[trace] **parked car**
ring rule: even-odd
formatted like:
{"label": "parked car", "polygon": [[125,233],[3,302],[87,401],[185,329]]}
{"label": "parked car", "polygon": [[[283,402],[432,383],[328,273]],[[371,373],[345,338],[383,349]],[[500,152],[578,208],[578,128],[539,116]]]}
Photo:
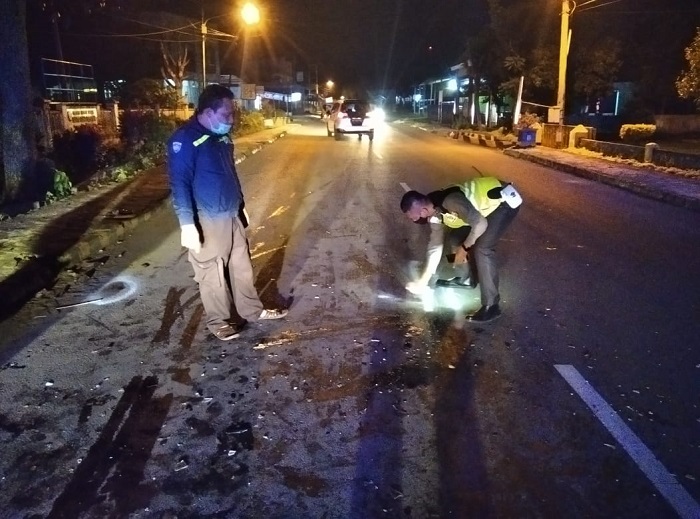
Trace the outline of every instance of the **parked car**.
{"label": "parked car", "polygon": [[336,140],[339,140],[343,134],[357,134],[360,138],[364,134],[368,135],[370,142],[374,137],[375,125],[376,121],[373,115],[370,103],[364,100],[352,99],[346,99],[334,102],[327,120],[327,136],[334,136]]}

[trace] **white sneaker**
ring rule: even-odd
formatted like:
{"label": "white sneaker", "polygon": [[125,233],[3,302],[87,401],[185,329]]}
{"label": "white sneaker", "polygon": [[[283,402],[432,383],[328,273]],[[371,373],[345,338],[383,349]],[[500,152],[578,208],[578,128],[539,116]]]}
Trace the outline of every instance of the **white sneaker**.
{"label": "white sneaker", "polygon": [[281,319],[287,316],[289,310],[283,309],[284,310],[274,309],[263,309],[257,320],[270,320]]}

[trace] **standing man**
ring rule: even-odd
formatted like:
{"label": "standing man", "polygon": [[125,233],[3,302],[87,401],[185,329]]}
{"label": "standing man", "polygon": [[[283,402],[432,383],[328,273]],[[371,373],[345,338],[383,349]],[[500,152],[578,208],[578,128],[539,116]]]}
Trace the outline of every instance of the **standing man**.
{"label": "standing man", "polygon": [[200,95],[196,114],[175,132],[168,141],[168,167],[174,209],[181,228],[181,244],[189,250],[188,258],[193,268],[207,318],[207,327],[219,340],[228,341],[239,336],[238,331],[231,323],[233,304],[239,316],[248,321],[278,319],[287,316],[287,310],[264,309],[254,285],[254,277],[244,225],[239,216],[243,209],[243,195],[234,163],[233,144],[230,138],[234,111],[233,92],[220,85],[214,84],[206,87]]}
{"label": "standing man", "polygon": [[[413,293],[419,293],[427,287],[433,275],[438,271],[441,278],[436,281],[436,286],[454,286],[471,287],[476,286],[475,273],[478,277],[481,294],[481,309],[466,317],[468,321],[481,323],[491,321],[501,315],[495,248],[497,241],[518,212],[522,199],[512,186],[492,177],[481,177],[466,182],[462,185],[451,187],[424,195],[416,191],[406,192],[401,201],[401,209],[414,223],[431,223],[431,233],[424,272],[418,280],[408,284],[406,288]],[[470,257],[476,268],[474,273],[469,265]],[[449,253],[443,256],[445,247]],[[444,275],[447,270],[452,275]]]}

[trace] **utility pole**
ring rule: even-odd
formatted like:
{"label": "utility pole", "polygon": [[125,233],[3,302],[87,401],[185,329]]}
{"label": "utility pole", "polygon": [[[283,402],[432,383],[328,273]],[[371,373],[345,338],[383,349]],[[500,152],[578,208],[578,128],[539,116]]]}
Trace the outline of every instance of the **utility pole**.
{"label": "utility pole", "polygon": [[206,87],[206,40],[207,28],[206,21],[202,18],[201,30],[202,42],[202,87],[200,92]]}
{"label": "utility pole", "polygon": [[318,64],[316,64],[315,66],[314,64],[315,70],[315,93],[318,98],[319,93],[318,76]]}
{"label": "utility pole", "polygon": [[566,79],[567,59],[570,42],[570,36],[569,23],[570,9],[569,0],[562,0],[561,25],[559,63],[559,68],[557,106],[559,113],[559,126],[556,132],[556,143],[558,148],[562,148],[563,134],[564,113],[565,93]]}

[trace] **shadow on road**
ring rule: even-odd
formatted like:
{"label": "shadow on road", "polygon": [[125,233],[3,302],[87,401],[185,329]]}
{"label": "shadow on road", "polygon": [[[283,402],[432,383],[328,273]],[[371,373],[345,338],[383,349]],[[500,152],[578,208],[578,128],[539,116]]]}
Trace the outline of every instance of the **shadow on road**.
{"label": "shadow on road", "polygon": [[28,261],[18,270],[0,283],[0,321],[12,315],[44,288],[50,288],[64,265],[60,260],[61,256],[78,243],[100,213],[128,184],[124,184],[87,203],[82,205],[50,222],[35,239],[31,249],[36,256]]}

